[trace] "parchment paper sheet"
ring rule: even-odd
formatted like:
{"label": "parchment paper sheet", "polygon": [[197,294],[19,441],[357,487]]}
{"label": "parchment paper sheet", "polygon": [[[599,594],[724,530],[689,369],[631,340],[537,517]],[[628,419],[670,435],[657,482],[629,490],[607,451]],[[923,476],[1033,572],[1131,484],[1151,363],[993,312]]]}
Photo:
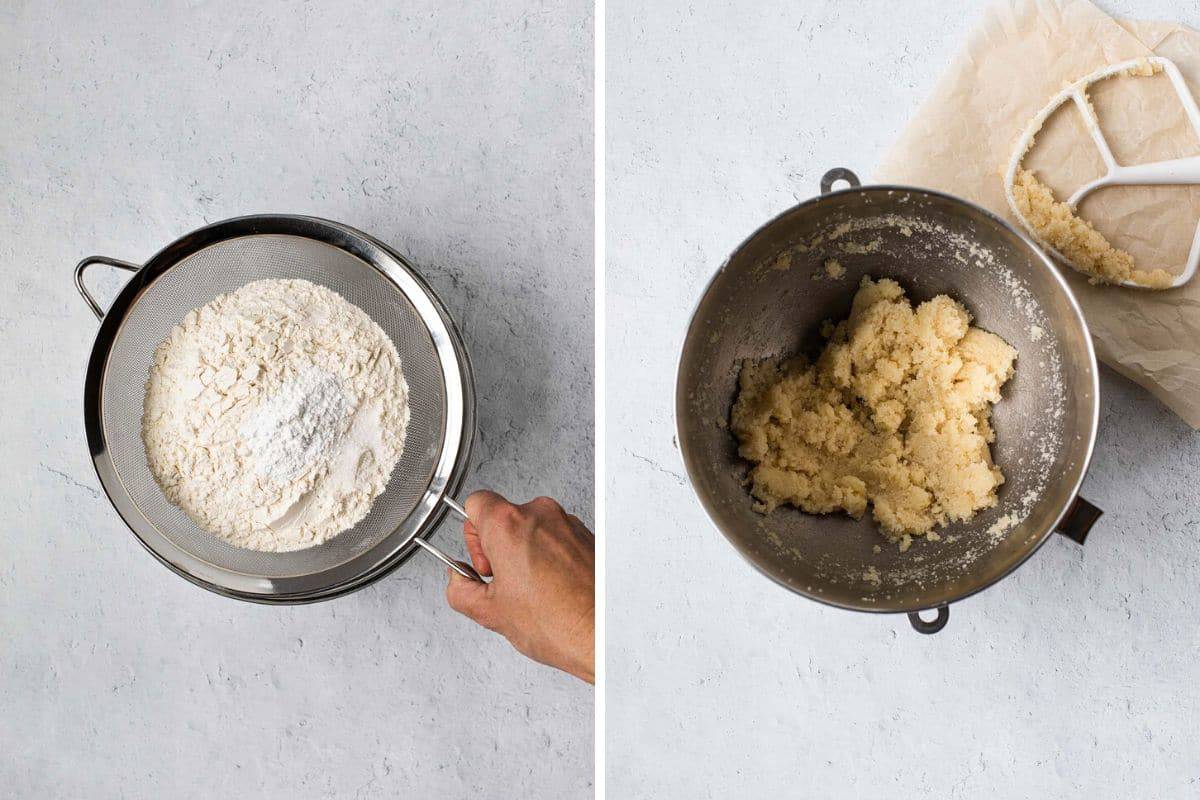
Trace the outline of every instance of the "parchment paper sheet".
{"label": "parchment paper sheet", "polygon": [[[940,189],[974,201],[1016,223],[1006,204],[1000,172],[1025,126],[1062,86],[1106,65],[1155,53],[1174,60],[1196,96],[1200,98],[1200,33],[1173,23],[1116,21],[1086,0],[1009,0],[989,9],[933,92],[884,157],[874,179]],[[1101,360],[1149,390],[1193,427],[1200,428],[1200,276],[1183,288],[1158,292],[1093,284],[1066,265],[1062,269],[1082,305]],[[1113,187],[1101,190],[1081,204],[1080,212],[1116,245],[1131,252],[1140,267],[1180,272],[1200,219],[1200,187]],[[1133,163],[1200,154],[1200,146],[1165,75],[1148,78],[1118,78],[1095,85],[1090,94],[1103,130],[1119,163]],[[1047,121],[1025,161],[1060,198],[1102,172],[1102,163],[1073,103]]]}

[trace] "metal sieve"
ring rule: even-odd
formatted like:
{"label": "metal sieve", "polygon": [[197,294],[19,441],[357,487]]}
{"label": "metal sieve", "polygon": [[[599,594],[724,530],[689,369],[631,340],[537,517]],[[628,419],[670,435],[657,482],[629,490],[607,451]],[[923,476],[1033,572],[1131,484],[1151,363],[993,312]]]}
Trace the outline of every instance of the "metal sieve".
{"label": "metal sieve", "polygon": [[[76,286],[101,322],[85,373],[84,418],[88,444],[100,482],[119,514],[144,546],[167,567],[196,584],[225,596],[268,603],[296,603],[325,599],[352,591],[388,574],[421,546],[468,578],[480,579],[470,566],[450,558],[425,541],[448,511],[466,517],[451,495],[460,488],[474,437],[475,396],[468,356],[448,312],[430,288],[400,255],[380,242],[348,226],[317,218],[266,214],[225,220],[186,234],[140,265],[100,256],[84,258],[75,269]],[[140,434],[144,391],[155,348],[189,311],[248,283],[263,279],[303,279],[329,288],[368,314],[395,343],[409,388],[410,418],[402,456],[387,486],[363,521],[320,546],[276,554],[238,548],[199,528],[183,511],[169,502],[151,475]],[[95,264],[134,272],[105,312],[83,285],[84,272]]]}
{"label": "metal sieve", "polygon": [[[680,359],[675,402],[679,446],[691,482],[709,516],[738,552],[762,573],[793,592],[824,603],[859,611],[906,613],[916,630],[933,634],[947,623],[948,605],[992,585],[1020,566],[1057,529],[1081,544],[1100,511],[1077,496],[1092,453],[1098,421],[1098,370],[1087,326],[1071,291],[1046,256],[1007,223],[972,203],[938,192],[903,186],[861,186],[852,172],[839,169],[825,174],[820,195],[786,211],[752,234],[717,272],[699,302],[689,326]],[[755,512],[743,480],[747,471],[728,423],[742,361],[812,352],[820,347],[822,321],[845,319],[862,276],[896,278],[914,303],[945,293],[963,302],[980,326],[1001,336],[1018,350],[1017,368],[994,411],[994,459],[1006,475],[997,506],[939,531],[941,542],[919,542],[904,554],[883,539],[869,514],[858,520],[839,514],[820,516],[781,506],[766,517]],[[834,280],[825,264],[836,257],[846,274]],[[839,179],[851,184],[847,191],[830,191]],[[922,620],[919,611],[935,609],[936,619]]]}

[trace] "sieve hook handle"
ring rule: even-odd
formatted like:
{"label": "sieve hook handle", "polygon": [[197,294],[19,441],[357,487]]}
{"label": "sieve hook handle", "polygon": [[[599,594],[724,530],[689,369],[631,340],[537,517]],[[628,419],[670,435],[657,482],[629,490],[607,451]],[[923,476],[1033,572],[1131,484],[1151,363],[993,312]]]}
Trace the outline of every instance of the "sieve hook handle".
{"label": "sieve hook handle", "polygon": [[[442,562],[448,567],[464,577],[477,582],[484,583],[484,578],[468,563],[451,558],[438,548],[427,541],[419,537],[414,540],[416,544]],[[442,502],[457,516],[465,522],[469,519],[465,509],[456,501],[449,497],[443,497]]]}
{"label": "sieve hook handle", "polygon": [[90,266],[99,264],[136,273],[142,267],[131,263],[103,256],[90,256],[80,260],[75,269],[75,284],[78,290],[97,318],[102,321],[104,317],[104,312],[86,287],[83,280],[84,274]]}

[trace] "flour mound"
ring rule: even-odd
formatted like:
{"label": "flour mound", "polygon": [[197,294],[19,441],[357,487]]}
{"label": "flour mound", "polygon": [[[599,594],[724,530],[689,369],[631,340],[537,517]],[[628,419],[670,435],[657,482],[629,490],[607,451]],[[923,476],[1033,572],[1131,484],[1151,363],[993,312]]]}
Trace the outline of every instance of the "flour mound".
{"label": "flour mound", "polygon": [[913,308],[898,283],[886,278],[876,282],[867,277],[854,298],[850,317],[827,330],[828,344],[816,363],[767,361],[743,364],[739,392],[731,417],[731,427],[738,438],[740,455],[755,464],[748,478],[758,511],[768,513],[780,504],[791,504],[811,513],[845,512],[858,519],[870,507],[884,534],[906,550],[915,535],[936,539],[933,527],[971,519],[978,510],[994,506],[1004,476],[992,460],[989,446],[995,437],[990,422],[992,404],[999,402],[1001,386],[1013,375],[1017,351],[994,334],[970,325],[971,316],[961,304],[943,294]]}
{"label": "flour mound", "polygon": [[167,497],[202,528],[239,547],[263,551],[292,551],[321,544],[364,519],[401,457],[409,415],[408,388],[392,341],[365,313],[331,290],[303,280],[255,281],[190,312],[156,349],[144,397],[142,435],[151,472]]}

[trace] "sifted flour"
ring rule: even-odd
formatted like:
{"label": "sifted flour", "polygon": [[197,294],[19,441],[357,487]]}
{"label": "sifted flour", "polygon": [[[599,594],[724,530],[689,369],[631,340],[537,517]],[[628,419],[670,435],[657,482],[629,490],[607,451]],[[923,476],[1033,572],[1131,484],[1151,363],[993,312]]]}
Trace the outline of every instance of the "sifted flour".
{"label": "sifted flour", "polygon": [[364,518],[385,486],[402,453],[408,418],[408,390],[396,349],[386,334],[362,311],[329,289],[301,280],[256,281],[190,312],[157,348],[147,384],[141,430],[150,469],[169,500],[185,511],[199,526],[240,547],[266,551],[290,551],[321,544]]}

